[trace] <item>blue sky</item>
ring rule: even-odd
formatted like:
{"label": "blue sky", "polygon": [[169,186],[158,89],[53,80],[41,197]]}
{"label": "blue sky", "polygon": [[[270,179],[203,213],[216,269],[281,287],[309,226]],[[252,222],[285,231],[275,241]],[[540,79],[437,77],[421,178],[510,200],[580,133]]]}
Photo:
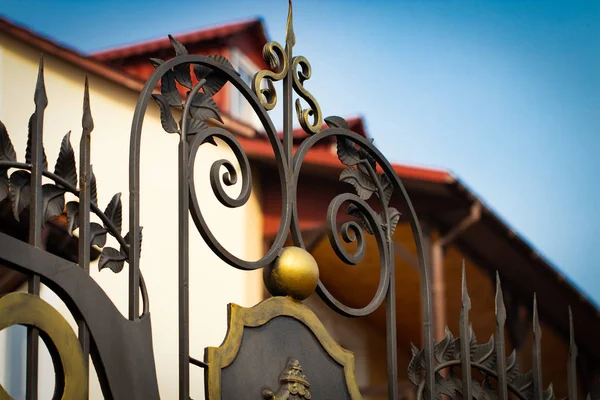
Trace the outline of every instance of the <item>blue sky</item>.
{"label": "blue sky", "polygon": [[[294,53],[305,55],[313,66],[313,77],[305,85],[319,101],[325,115],[363,115],[370,133],[390,160],[450,169],[521,235],[598,304],[600,300],[600,263],[595,253],[600,247],[600,156],[600,19],[600,2],[500,1],[315,1],[295,1],[294,22],[297,43]],[[23,0],[0,2],[0,13],[85,53],[259,15],[264,20],[270,39],[284,42],[287,1],[140,1]]]}

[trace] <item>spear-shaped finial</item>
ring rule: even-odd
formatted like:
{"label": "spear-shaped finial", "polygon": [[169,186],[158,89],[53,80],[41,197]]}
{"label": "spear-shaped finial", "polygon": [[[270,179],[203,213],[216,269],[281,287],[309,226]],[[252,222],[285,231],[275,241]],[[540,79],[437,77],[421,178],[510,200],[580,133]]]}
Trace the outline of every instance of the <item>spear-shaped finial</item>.
{"label": "spear-shaped finial", "polygon": [[45,109],[48,103],[45,86],[44,75],[44,61],[43,54],[40,58],[38,73],[37,79],[34,96],[34,103],[37,109]]}
{"label": "spear-shaped finial", "polygon": [[463,309],[466,310],[470,310],[471,308],[471,303],[467,288],[466,277],[466,273],[465,262],[463,258],[462,265],[462,301]]}
{"label": "spear-shaped finial", "polygon": [[89,87],[88,78],[86,74],[85,80],[84,99],[83,103],[83,107],[82,126],[84,134],[89,134],[93,130],[94,126],[90,108],[89,91]]}
{"label": "spear-shaped finial", "polygon": [[502,292],[501,282],[498,271],[496,271],[496,287],[495,304],[497,323],[503,327],[505,323],[506,319],[506,311],[503,296],[503,290]]}
{"label": "spear-shaped finial", "polygon": [[286,48],[290,48],[291,49],[295,44],[296,40],[293,28],[293,19],[292,4],[292,0],[289,0],[288,13],[288,15],[286,27]]}

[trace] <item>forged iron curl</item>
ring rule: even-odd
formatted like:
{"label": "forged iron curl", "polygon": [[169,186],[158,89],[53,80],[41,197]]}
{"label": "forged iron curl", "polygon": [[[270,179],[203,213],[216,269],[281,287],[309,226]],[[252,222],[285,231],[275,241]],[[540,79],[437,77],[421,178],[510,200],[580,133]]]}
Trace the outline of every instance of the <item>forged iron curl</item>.
{"label": "forged iron curl", "polygon": [[[311,67],[309,61],[303,56],[295,56],[292,61],[292,66],[293,86],[296,92],[301,97],[309,104],[309,109],[303,109],[301,104],[300,99],[296,99],[295,105],[298,121],[305,132],[309,134],[315,134],[319,132],[323,123],[322,113],[319,105],[315,98],[305,89],[303,85],[306,80],[310,79],[311,75]],[[310,124],[310,117],[313,116],[313,122]],[[297,70],[299,66],[301,70]]]}
{"label": "forged iron curl", "polygon": [[357,248],[354,254],[350,254],[342,245],[337,230],[337,214],[341,206],[345,203],[349,203],[359,208],[367,218],[371,226],[375,227],[374,234],[377,242],[380,259],[380,274],[379,283],[374,298],[363,308],[352,308],[345,305],[335,298],[319,280],[317,290],[318,294],[334,309],[345,316],[361,316],[370,314],[379,307],[385,298],[390,280],[390,263],[383,232],[377,221],[376,215],[366,202],[356,195],[349,193],[337,195],[330,203],[327,212],[327,228],[329,240],[334,251],[339,258],[346,263],[354,265],[360,263],[365,253],[364,231],[354,220],[342,224],[341,229],[342,238],[346,243],[357,242]]}
{"label": "forged iron curl", "polygon": [[[140,157],[139,150],[143,120],[153,89],[164,74],[178,65],[187,63],[201,65],[212,69],[224,77],[241,93],[251,106],[258,117],[272,146],[278,169],[282,191],[282,205],[284,210],[278,232],[271,248],[260,260],[252,262],[242,260],[234,256],[216,240],[202,217],[197,201],[193,179],[193,168],[196,154],[200,145],[210,137],[217,137],[222,140],[232,149],[241,168],[242,191],[238,197],[233,199],[225,191],[222,185],[231,186],[238,181],[237,173],[232,163],[226,160],[219,160],[212,165],[210,173],[211,186],[216,197],[225,206],[235,208],[246,204],[251,194],[251,173],[248,160],[239,143],[231,133],[222,128],[207,128],[196,134],[191,140],[189,158],[190,212],[199,231],[216,255],[233,267],[244,270],[254,270],[269,264],[274,260],[285,241],[291,218],[288,183],[291,179],[289,168],[284,160],[283,149],[276,130],[262,103],[253,91],[232,69],[225,67],[210,57],[197,55],[182,55],[167,61],[158,66],[145,85],[137,105],[132,125],[130,152],[130,226],[139,226],[139,189]],[[133,248],[134,256],[138,255],[135,262],[139,266],[139,253]],[[221,175],[221,167],[228,171]]]}
{"label": "forged iron curl", "polygon": [[[257,96],[260,103],[264,106],[266,110],[271,110],[276,106],[277,100],[277,95],[273,83],[281,80],[288,74],[288,65],[287,54],[281,45],[276,42],[268,42],[263,49],[263,57],[272,69],[277,71],[261,70],[256,74],[252,81],[252,90]],[[261,88],[262,81],[266,79],[267,88]]]}

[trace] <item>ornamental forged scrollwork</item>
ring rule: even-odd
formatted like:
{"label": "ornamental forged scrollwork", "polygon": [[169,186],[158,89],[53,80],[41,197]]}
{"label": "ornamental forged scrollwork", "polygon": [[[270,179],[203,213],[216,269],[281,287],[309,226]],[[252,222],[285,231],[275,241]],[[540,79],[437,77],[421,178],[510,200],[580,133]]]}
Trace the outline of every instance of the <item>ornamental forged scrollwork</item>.
{"label": "ornamental forged scrollwork", "polygon": [[290,359],[287,364],[285,369],[279,379],[281,385],[278,391],[274,393],[271,389],[265,388],[262,393],[264,399],[271,400],[300,400],[304,399],[309,400],[312,398],[309,390],[310,384],[306,376],[303,372],[302,367],[298,360]]}
{"label": "ornamental forged scrollwork", "polygon": [[[487,343],[479,344],[468,320],[468,314],[471,304],[467,289],[465,271],[463,263],[462,292],[462,305],[460,319],[460,336],[455,339],[447,326],[444,337],[434,346],[434,353],[437,364],[435,368],[435,398],[446,396],[451,399],[462,398],[474,398],[478,400],[506,399],[509,393],[522,400],[555,400],[552,384],[544,390],[542,386],[541,355],[540,351],[541,333],[535,296],[533,306],[533,332],[534,336],[533,361],[533,369],[527,373],[520,372],[515,349],[507,358],[505,352],[504,328],[506,313],[501,285],[498,273],[496,277],[496,335],[491,337]],[[418,388],[418,398],[422,398],[425,394],[423,351],[411,344],[412,358],[408,367],[408,378]],[[571,350],[569,356],[569,374],[574,373],[571,369],[574,365],[577,352],[573,337],[572,315],[569,308],[571,339]],[[457,374],[456,368],[461,368],[461,376]],[[575,398],[572,391],[569,398]],[[472,375],[475,370],[479,375]],[[462,343],[469,343],[464,347]]]}
{"label": "ornamental forged scrollwork", "polygon": [[[65,194],[70,193],[79,198],[82,192],[78,186],[78,177],[74,151],[71,142],[71,131],[63,137],[53,174],[49,169],[45,151],[41,142],[42,166],[41,174],[54,181],[54,184],[42,184],[42,218],[38,221],[42,227],[52,218],[65,214],[67,222],[67,229],[70,236],[79,226],[79,201],[71,201],[65,204]],[[0,202],[8,197],[10,199],[14,220],[19,221],[24,210],[29,208],[30,202],[32,159],[33,146],[36,141],[33,137],[38,129],[37,119],[40,111],[38,107],[29,120],[27,145],[25,153],[25,163],[19,163],[7,130],[0,120]],[[121,236],[122,222],[122,205],[120,192],[114,195],[104,211],[98,207],[96,179],[90,165],[90,177],[85,181],[89,183],[91,197],[90,202],[91,211],[99,218],[102,224],[91,222],[89,244],[102,249],[99,262],[99,270],[107,268],[116,273],[120,272],[128,258],[130,235]],[[90,108],[88,83],[86,78],[84,94],[82,125],[82,149],[85,148],[85,139],[89,137],[94,127]],[[35,95],[36,103],[42,106],[48,103],[43,77],[43,60],[41,60]],[[105,247],[108,233],[120,243],[120,250],[110,247]],[[9,168],[18,169],[9,176],[7,172]]]}
{"label": "ornamental forged scrollwork", "polygon": [[[285,101],[290,100],[292,86],[300,97],[310,105],[307,109],[303,109],[300,99],[296,99],[295,106],[297,118],[303,130],[308,134],[315,134],[319,132],[323,123],[323,116],[319,105],[315,98],[304,87],[304,82],[311,78],[311,67],[309,62],[304,56],[292,56],[292,50],[296,42],[293,26],[292,4],[290,0],[287,20],[285,49],[278,43],[273,41],[266,44],[263,49],[263,58],[274,71],[264,70],[258,72],[252,81],[252,89],[266,110],[271,110],[276,106],[277,96],[273,82],[284,80]],[[266,88],[262,86],[264,80],[267,84]]]}

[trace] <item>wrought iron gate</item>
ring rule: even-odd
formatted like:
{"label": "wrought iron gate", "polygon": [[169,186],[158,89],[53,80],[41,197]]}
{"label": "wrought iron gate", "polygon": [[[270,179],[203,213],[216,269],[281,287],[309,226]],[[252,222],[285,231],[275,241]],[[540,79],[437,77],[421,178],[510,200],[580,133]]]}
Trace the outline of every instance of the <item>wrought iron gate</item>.
{"label": "wrought iron gate", "polygon": [[[270,41],[262,52],[271,69],[257,73],[250,88],[238,75],[227,59],[220,56],[189,55],[185,47],[170,36],[176,57],[167,61],[152,59],[155,70],[142,91],[133,118],[130,143],[129,233],[122,235],[121,198],[116,194],[104,211],[98,205],[95,178],[90,165],[90,136],[94,128],[86,80],[84,96],[78,175],[69,134],[63,140],[54,172],[49,171],[42,142],[44,113],[47,104],[42,59],[34,96],[35,110],[29,122],[29,136],[25,162],[18,162],[6,129],[0,122],[0,200],[9,196],[16,219],[29,218],[28,244],[0,232],[0,263],[29,276],[29,293],[13,293],[0,298],[0,330],[15,324],[27,325],[27,399],[37,398],[38,336],[48,345],[56,370],[56,398],[83,399],[88,396],[88,357],[93,360],[106,399],[155,399],[159,397],[152,343],[149,300],[140,267],[142,232],[140,224],[140,145],[142,126],[150,98],[158,103],[164,131],[179,134],[179,351],[180,399],[189,399],[190,364],[205,369],[207,398],[322,399],[361,399],[354,375],[354,355],[338,346],[315,315],[300,302],[314,291],[335,311],[350,318],[369,315],[386,302],[388,398],[398,399],[398,383],[394,251],[392,236],[400,215],[389,203],[393,195],[403,199],[417,247],[421,285],[423,349],[413,348],[407,375],[420,398],[488,398],[553,399],[552,387],[542,388],[541,335],[535,300],[533,318],[534,335],[533,368],[530,373],[520,373],[514,352],[507,358],[503,331],[506,317],[500,281],[497,276],[496,335],[485,344],[477,344],[469,323],[470,302],[463,268],[462,305],[459,336],[455,339],[448,329],[442,341],[435,343],[432,331],[431,285],[425,260],[419,223],[405,188],[388,161],[370,141],[349,130],[347,121],[337,116],[324,118],[316,99],[302,86],[312,73],[307,58],[292,55],[295,42],[290,4],[285,45]],[[211,233],[198,202],[193,171],[197,153],[201,145],[214,145],[217,137],[231,148],[239,165],[239,174],[231,160],[217,160],[210,169],[210,181],[215,196],[225,207],[234,208],[247,204],[252,188],[250,163],[235,135],[206,121],[222,119],[212,98],[228,81],[244,96],[260,119],[275,155],[282,193],[282,221],[272,246],[260,260],[251,262],[240,259],[226,250]],[[329,205],[327,221],[329,241],[337,256],[347,264],[359,264],[365,253],[365,235],[373,235],[377,242],[381,273],[376,293],[367,306],[354,309],[337,300],[319,280],[318,264],[305,249],[298,221],[296,186],[305,155],[318,141],[335,136],[339,160],[346,166],[340,179],[353,185],[355,193],[338,194]],[[188,233],[190,213],[198,231],[215,254],[231,266],[245,271],[263,268],[265,285],[273,296],[250,309],[229,305],[229,330],[222,346],[207,349],[203,361],[189,357]],[[89,275],[90,243],[103,248],[98,267],[120,271],[128,263],[129,287],[129,314],[126,320]],[[41,228],[49,218],[65,213],[70,233],[79,228],[79,252],[76,264],[41,250]],[[38,297],[41,283],[49,286],[66,304],[80,325],[77,336],[59,313]],[[284,136],[280,138],[267,112],[279,101],[273,82],[283,81]],[[568,371],[569,399],[577,399],[576,366],[577,351],[571,322],[571,336]],[[293,153],[292,130],[294,115],[308,136]],[[337,215],[344,205],[354,220],[338,224]],[[238,197],[231,198],[224,188],[242,180]],[[107,233],[118,241],[120,249],[105,246]],[[356,251],[350,254],[343,242],[356,244]],[[80,199],[65,204],[65,192]],[[377,212],[366,201],[372,197],[378,201]],[[172,110],[181,110],[183,117],[177,123]],[[90,221],[91,212],[101,219],[102,225]],[[289,232],[294,246],[284,247]],[[0,386],[0,399],[11,398]],[[177,87],[189,89],[183,99]],[[309,105],[293,99],[294,92]],[[42,177],[54,183],[42,185]],[[154,91],[160,80],[160,94]]]}

